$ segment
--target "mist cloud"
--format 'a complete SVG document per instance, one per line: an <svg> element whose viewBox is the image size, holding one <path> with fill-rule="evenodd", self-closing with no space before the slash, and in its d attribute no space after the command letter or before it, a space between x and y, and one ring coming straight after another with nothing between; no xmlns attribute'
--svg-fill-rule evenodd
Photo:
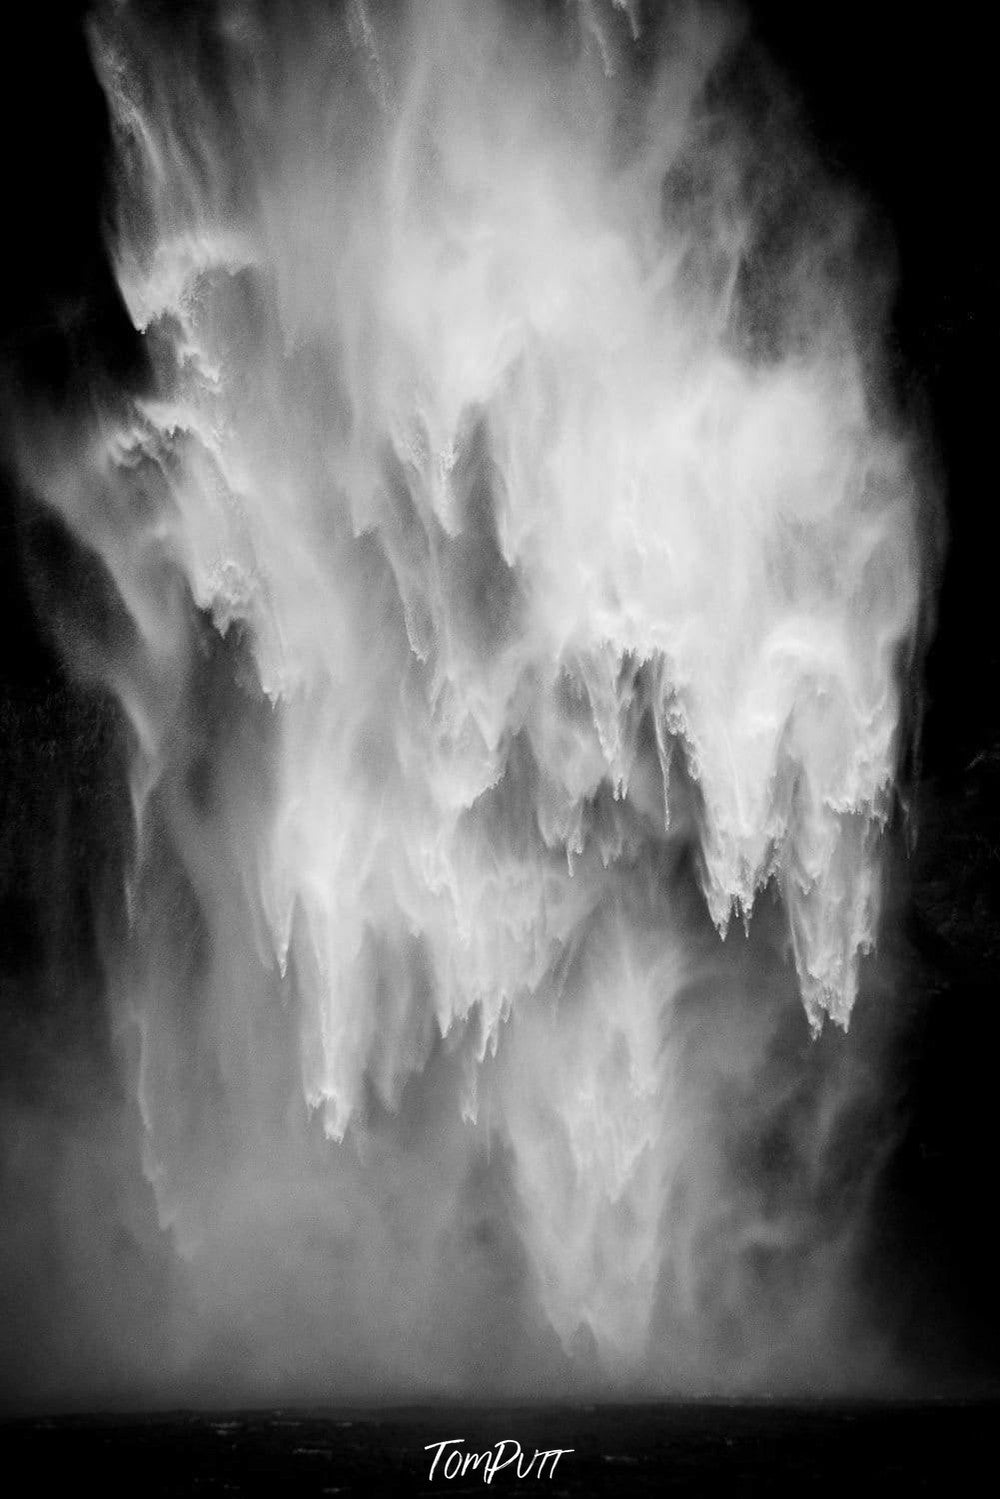
<svg viewBox="0 0 1000 1499"><path fill-rule="evenodd" d="M135 848L128 875L129 937L109 953L108 1013L141 1126L144 1167L177 1268L162 1362L172 1377L274 1394L397 1389L761 1388L845 1383L881 1356L853 1298L853 1257L878 1156L857 1147L874 1086L847 1029L881 918L884 832L892 813L925 586L916 446L890 399L881 354L892 277L872 251L865 208L814 162L780 84L737 19L709 7L352 4L345 7L214 5L168 16L132 3L96 12L91 53L113 116L116 206L111 247L122 296L149 357L149 380L25 445L24 471L114 583L117 626L76 651L127 716Z"/></svg>

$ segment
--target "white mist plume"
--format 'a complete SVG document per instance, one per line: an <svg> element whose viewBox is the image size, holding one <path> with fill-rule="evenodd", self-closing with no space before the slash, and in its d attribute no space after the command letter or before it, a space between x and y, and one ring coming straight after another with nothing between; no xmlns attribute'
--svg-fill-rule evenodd
<svg viewBox="0 0 1000 1499"><path fill-rule="evenodd" d="M766 1055L775 1024L773 996L737 1040L706 1040L680 997L726 963L692 897L691 866L717 931L751 915L766 884L778 891L808 1023L847 1025L880 913L879 838L891 808L900 729L901 665L915 635L921 585L913 454L883 411L855 207L803 161L777 98L739 99L738 30L712 11L588 3L565 12L470 3L353 5L344 8L211 6L166 26L123 4L102 12L93 53L111 107L121 176L114 248L121 290L154 368L149 389L99 421L87 450L42 487L107 564L136 632L102 669L131 717L140 862L128 1007L141 1031L140 1091L160 1208L184 1252L316 1209L332 1169L338 1197L321 1214L367 1246L371 1274L345 1294L356 1315L414 1335L413 1281L391 1290L401 1251L427 1267L485 1140L510 1154L506 1200L536 1300L567 1350L587 1328L607 1368L699 1371L706 1245L781 1242L787 1229L734 1192L712 1099L698 1099L698 1079L747 1080ZM436 1147L403 1148L413 1092L434 1097ZM281 1088L294 1069L328 1136L318 1147Z"/></svg>

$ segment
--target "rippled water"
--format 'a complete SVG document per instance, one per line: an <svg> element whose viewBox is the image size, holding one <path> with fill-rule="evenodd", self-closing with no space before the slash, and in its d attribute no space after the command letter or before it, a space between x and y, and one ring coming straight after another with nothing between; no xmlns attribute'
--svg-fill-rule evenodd
<svg viewBox="0 0 1000 1499"><path fill-rule="evenodd" d="M85 1488L98 1494L187 1495L291 1495L477 1493L487 1488L482 1469L448 1481L438 1472L430 1484L428 1444L463 1436L463 1452L488 1450L504 1439L516 1439L529 1458L536 1449L573 1448L558 1462L554 1477L517 1479L514 1465L495 1474L490 1492L540 1491L555 1495L681 1494L849 1495L854 1487L883 1494L963 1492L965 1480L986 1473L999 1414L996 1404L933 1405L815 1404L798 1406L706 1402L661 1406L466 1407L449 1405L349 1412L290 1411L169 1413L140 1416L73 1416L7 1422L0 1430L0 1454L7 1472L21 1471L28 1483L20 1492L54 1493Z"/></svg>

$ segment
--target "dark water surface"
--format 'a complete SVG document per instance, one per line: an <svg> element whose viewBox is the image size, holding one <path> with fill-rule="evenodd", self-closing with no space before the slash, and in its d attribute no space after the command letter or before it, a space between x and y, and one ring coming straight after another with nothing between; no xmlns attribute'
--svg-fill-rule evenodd
<svg viewBox="0 0 1000 1499"><path fill-rule="evenodd" d="M652 1406L412 1407L379 1410L211 1412L17 1419L0 1423L0 1452L6 1494L73 1493L159 1495L289 1495L540 1493L556 1495L837 1495L839 1499L859 1499L863 1495L990 1493L1000 1403L878 1405L831 1403L796 1405L700 1402ZM517 1478L516 1464L499 1470L487 1486L483 1467L448 1481L440 1464L432 1484L427 1444L464 1436L463 1452L484 1452L506 1437L519 1441L527 1463L537 1449L574 1448L557 1462L554 1476Z"/></svg>

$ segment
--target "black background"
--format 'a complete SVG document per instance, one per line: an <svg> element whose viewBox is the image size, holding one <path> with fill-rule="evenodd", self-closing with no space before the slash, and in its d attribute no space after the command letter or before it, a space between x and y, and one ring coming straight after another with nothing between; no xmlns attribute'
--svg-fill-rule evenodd
<svg viewBox="0 0 1000 1499"><path fill-rule="evenodd" d="M905 1016L888 1086L905 1122L877 1206L878 1263L910 1266L902 1340L937 1390L992 1386L1000 1370L1000 1286L993 1233L1000 1080L1000 718L997 689L1000 594L994 520L998 277L992 219L996 182L993 61L986 33L989 6L771 3L751 6L759 34L793 83L822 156L879 204L896 237L900 278L893 332L901 382L938 455L947 510L947 554L935 636L926 665L927 706L917 800L919 838L896 878L912 974L892 1000ZM122 824L123 740L110 702L71 681L47 623L49 592L94 607L100 593L57 527L19 493L5 460L0 519L0 1086L8 1097L39 1089L54 1109L80 1107L80 1075L105 1088L111 1071L99 1016L96 935L129 834ZM80 5L49 0L4 16L2 36L3 231L0 282L0 387L6 398L39 392L74 405L97 370L139 369L138 355L106 263L101 235L108 120L82 40ZM55 1063L58 1054L76 1057L72 1106Z"/></svg>

